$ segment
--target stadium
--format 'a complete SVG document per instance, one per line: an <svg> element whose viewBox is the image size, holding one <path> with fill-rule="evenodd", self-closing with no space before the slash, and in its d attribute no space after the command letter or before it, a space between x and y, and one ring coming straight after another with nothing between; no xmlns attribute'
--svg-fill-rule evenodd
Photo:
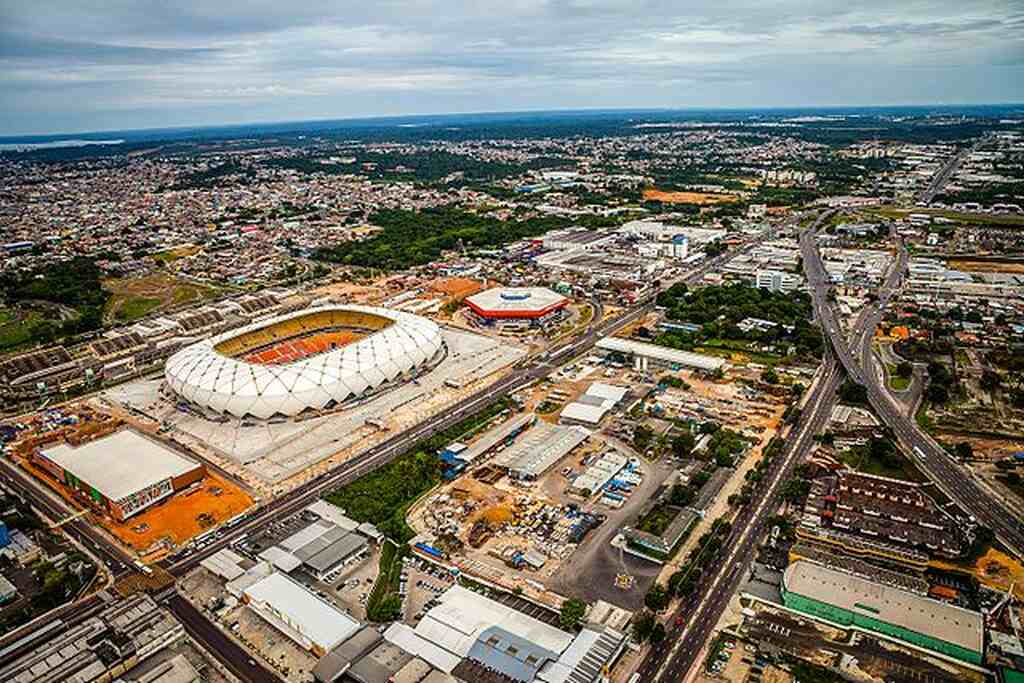
<svg viewBox="0 0 1024 683"><path fill-rule="evenodd" d="M542 326L562 318L563 310L569 303L569 299L549 289L540 287L523 287L519 288L492 288L469 297L464 300L471 313L471 318L478 324L505 328L516 327Z"/></svg>
<svg viewBox="0 0 1024 683"><path fill-rule="evenodd" d="M433 365L445 354L440 327L426 318L377 307L348 305L311 308L262 321L196 343L171 356L165 367L165 383L178 398L215 413L263 419L296 416L308 410L329 409L395 383L411 373Z"/></svg>

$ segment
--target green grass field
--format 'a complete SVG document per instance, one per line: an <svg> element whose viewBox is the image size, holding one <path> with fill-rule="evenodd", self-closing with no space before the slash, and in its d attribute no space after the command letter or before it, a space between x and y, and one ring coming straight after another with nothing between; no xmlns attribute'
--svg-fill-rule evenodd
<svg viewBox="0 0 1024 683"><path fill-rule="evenodd" d="M871 457L868 449L863 447L844 451L839 454L840 460L855 470L868 474L912 482L917 482L925 480L923 476L908 459L901 457L897 460L882 460Z"/></svg>
<svg viewBox="0 0 1024 683"><path fill-rule="evenodd" d="M19 320L17 314L11 309L0 309L0 351L9 352L29 344L32 338L30 331L33 325L41 322L46 318L34 311L30 311Z"/></svg>
<svg viewBox="0 0 1024 683"><path fill-rule="evenodd" d="M124 300L116 310L115 317L118 321L125 322L133 321L143 317L161 305L161 299L142 297L135 297Z"/></svg>

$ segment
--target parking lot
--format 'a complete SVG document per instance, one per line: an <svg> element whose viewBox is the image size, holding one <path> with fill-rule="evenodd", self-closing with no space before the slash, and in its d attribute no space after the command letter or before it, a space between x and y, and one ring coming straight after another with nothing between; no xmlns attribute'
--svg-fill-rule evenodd
<svg viewBox="0 0 1024 683"><path fill-rule="evenodd" d="M379 550L371 547L366 556L352 561L335 570L326 576L323 581L303 572L297 572L295 577L308 586L322 598L334 604L356 619L365 620L366 601L376 579L379 568Z"/></svg>
<svg viewBox="0 0 1024 683"><path fill-rule="evenodd" d="M454 578L447 572L421 560L413 560L407 564L404 572L406 593L403 604L404 608L405 621L411 624L417 623L422 617L424 612L432 606L437 597L454 584Z"/></svg>

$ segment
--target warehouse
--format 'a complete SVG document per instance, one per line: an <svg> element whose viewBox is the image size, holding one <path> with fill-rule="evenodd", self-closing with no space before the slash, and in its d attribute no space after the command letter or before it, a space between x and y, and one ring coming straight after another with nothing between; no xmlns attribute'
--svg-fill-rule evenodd
<svg viewBox="0 0 1024 683"><path fill-rule="evenodd" d="M508 469L510 476L520 479L531 480L541 476L559 460L571 452L588 438L589 434L586 430L579 427L571 427L557 426L538 421L535 425L492 461L494 465Z"/></svg>
<svg viewBox="0 0 1024 683"><path fill-rule="evenodd" d="M628 393L628 388L597 382L591 385L579 399L565 406L560 415L560 422L564 424L572 424L595 428L605 416L611 410L625 398Z"/></svg>
<svg viewBox="0 0 1024 683"><path fill-rule="evenodd" d="M259 555L260 559L267 561L282 572L290 573L302 566L313 575L320 579L344 564L365 553L368 546L367 537L362 534L338 525L326 519L321 519L305 527L271 547L265 549Z"/></svg>
<svg viewBox="0 0 1024 683"><path fill-rule="evenodd" d="M784 603L788 608L844 626L853 626L863 630L886 635L969 663L980 664L982 660L983 642L982 616L978 613L805 561L796 561L788 566L783 576L782 591Z"/></svg>
<svg viewBox="0 0 1024 683"><path fill-rule="evenodd" d="M634 357L637 369L647 370L652 361L654 366L669 367L675 366L692 368L708 372L713 372L724 368L726 362L720 358L678 350L666 347L614 337L607 337L598 341L596 347L604 351L620 353L625 355Z"/></svg>
<svg viewBox="0 0 1024 683"><path fill-rule="evenodd" d="M162 444L132 429L125 429L76 447L63 443L42 450L35 455L34 461L94 507L102 509L121 522L199 481L206 475L204 466L187 458Z"/></svg>
<svg viewBox="0 0 1024 683"><path fill-rule="evenodd" d="M360 624L350 617L319 598L283 574L275 572L251 585L243 593L244 600L255 613L294 641L318 656L322 656L360 630Z"/></svg>

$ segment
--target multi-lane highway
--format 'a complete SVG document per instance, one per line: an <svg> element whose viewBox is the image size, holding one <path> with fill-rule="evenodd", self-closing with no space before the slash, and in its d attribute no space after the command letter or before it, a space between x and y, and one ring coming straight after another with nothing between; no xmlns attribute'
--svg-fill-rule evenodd
<svg viewBox="0 0 1024 683"><path fill-rule="evenodd" d="M669 616L667 642L650 651L640 668L641 681L681 681L696 664L710 635L739 586L745 578L756 555L759 542L767 531L768 521L782 503L781 488L813 445L814 436L825 428L835 401L835 395L843 374L835 355L828 349L814 384L809 391L796 426L786 439L782 452L770 468L767 483L757 490L752 501L736 517L729 537L722 545L724 556L717 563L717 571L705 573L695 589ZM851 332L855 344L869 342L882 308L887 304L900 271L894 268L876 302L863 310ZM830 307L817 315L823 327L841 334ZM810 232L814 233L833 212L828 212L819 216Z"/></svg>
<svg viewBox="0 0 1024 683"><path fill-rule="evenodd" d="M817 314L832 348L849 377L866 388L868 401L882 422L889 427L905 451L913 457L917 466L941 490L977 521L991 529L1000 540L1017 554L1024 550L1024 526L1018 516L1006 507L1001 500L976 480L968 468L957 460L920 428L914 419L903 414L879 377L871 344L874 331L880 321L883 307L898 287L906 268L907 253L900 243L897 263L879 292L879 304L872 314L860 322L862 333L851 347L840 331L827 297L829 285L812 231L801 236L801 251Z"/></svg>

